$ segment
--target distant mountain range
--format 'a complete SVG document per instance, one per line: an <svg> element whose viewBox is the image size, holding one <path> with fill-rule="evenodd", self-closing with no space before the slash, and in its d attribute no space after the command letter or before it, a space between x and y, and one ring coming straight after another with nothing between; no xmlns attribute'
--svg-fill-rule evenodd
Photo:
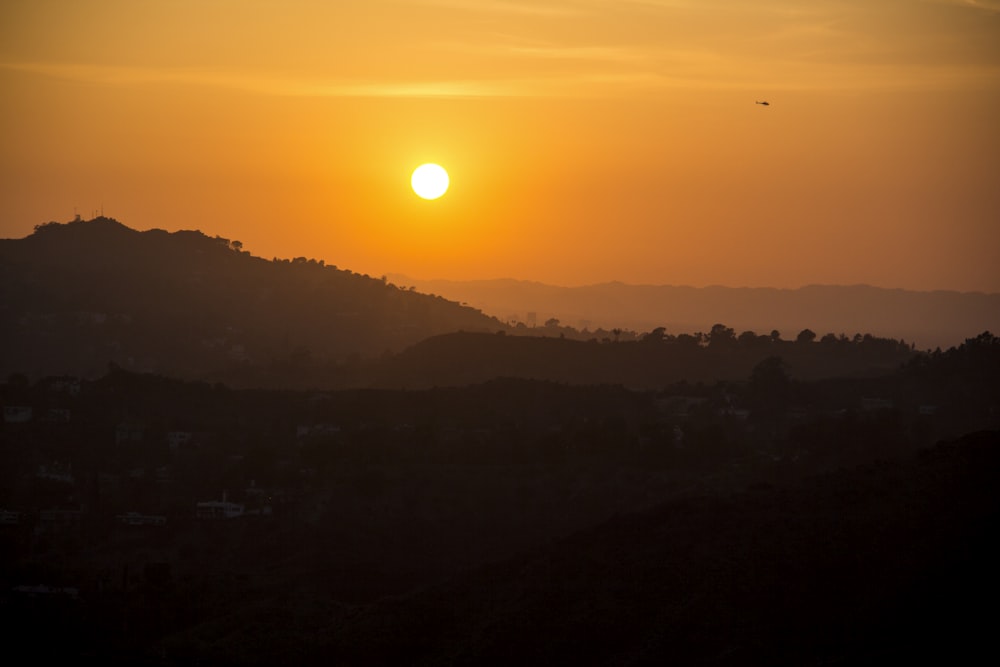
<svg viewBox="0 0 1000 667"><path fill-rule="evenodd" d="M820 336L830 333L849 336L859 333L906 340L921 350L952 347L985 330L1000 331L1000 294L886 289L864 285L844 286L811 285L795 289L632 285L616 282L574 287L560 287L534 282L505 279L471 281L419 280L400 275L389 277L394 283L412 285L420 292L433 293L478 309L505 322L519 322L540 327L549 319L558 319L562 325L591 330L621 328L643 333L664 326L669 334L707 332L719 322L740 332L748 330L766 334L778 329L784 339L792 339L806 327Z"/></svg>

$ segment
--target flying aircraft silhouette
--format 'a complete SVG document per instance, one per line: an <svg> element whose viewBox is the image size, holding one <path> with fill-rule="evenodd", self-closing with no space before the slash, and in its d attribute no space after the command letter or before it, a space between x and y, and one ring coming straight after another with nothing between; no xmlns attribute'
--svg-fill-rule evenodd
<svg viewBox="0 0 1000 667"><path fill-rule="evenodd" d="M755 104L761 104L759 105L769 106L769 102L765 100L766 101L755 101Z"/></svg>

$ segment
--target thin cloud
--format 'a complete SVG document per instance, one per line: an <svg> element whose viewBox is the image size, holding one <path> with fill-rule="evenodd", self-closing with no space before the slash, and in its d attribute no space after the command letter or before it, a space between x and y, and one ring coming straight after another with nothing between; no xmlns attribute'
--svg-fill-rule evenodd
<svg viewBox="0 0 1000 667"><path fill-rule="evenodd" d="M574 97L587 98L668 90L950 90L960 88L995 86L1000 77L1000 65L976 67L935 65L873 64L861 68L834 63L800 62L765 58L734 60L727 54L710 50L664 49L642 56L610 49L606 54L599 48L524 48L520 51L525 57L549 59L560 58L593 59L609 65L626 61L638 62L643 66L592 68L567 72L550 72L527 76L510 75L491 78L440 78L429 80L343 79L289 75L270 72L248 72L182 68L139 67L56 63L0 63L0 69L109 86L202 86L270 96L405 98Z"/></svg>
<svg viewBox="0 0 1000 667"><path fill-rule="evenodd" d="M582 10L578 3L544 3L532 1L522 2L515 2L511 0L422 0L423 5L473 12L507 14L544 17L559 17L580 14Z"/></svg>
<svg viewBox="0 0 1000 667"><path fill-rule="evenodd" d="M216 87L251 93L282 96L325 97L472 97L507 96L516 94L510 85L502 81L482 81L460 80L394 82L390 81L347 81L205 70L46 63L1 63L0 68L52 77L104 85L130 86L143 85L183 85Z"/></svg>
<svg viewBox="0 0 1000 667"><path fill-rule="evenodd" d="M549 60L588 61L614 63L640 62L648 59L648 49L642 47L620 46L573 46L529 41L502 35L495 43L479 42L441 42L433 45L434 48L462 53L509 58Z"/></svg>
<svg viewBox="0 0 1000 667"><path fill-rule="evenodd" d="M1000 12L1000 0L937 0L944 4L955 5L983 11L995 13Z"/></svg>

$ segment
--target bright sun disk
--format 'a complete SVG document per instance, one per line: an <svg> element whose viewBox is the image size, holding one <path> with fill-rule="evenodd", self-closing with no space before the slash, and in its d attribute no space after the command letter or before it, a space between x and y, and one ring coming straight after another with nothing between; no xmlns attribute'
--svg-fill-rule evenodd
<svg viewBox="0 0 1000 667"><path fill-rule="evenodd" d="M439 165L432 163L421 164L414 171L411 178L411 185L415 193L423 199L432 200L441 197L447 190L449 186L449 177L445 169Z"/></svg>

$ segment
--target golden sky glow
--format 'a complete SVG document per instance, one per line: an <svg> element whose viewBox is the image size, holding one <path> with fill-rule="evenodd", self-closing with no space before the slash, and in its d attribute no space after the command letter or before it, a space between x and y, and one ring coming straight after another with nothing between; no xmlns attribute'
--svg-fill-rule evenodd
<svg viewBox="0 0 1000 667"><path fill-rule="evenodd" d="M615 280L634 283L793 287L813 283L867 283L888 287L1000 291L1000 0L960 0L372 0L304 1L7 0L0 9L0 237L25 237L37 223L103 212L135 228L194 229L242 241L249 252L268 258L306 256L368 274L399 273L421 278L522 278L569 286ZM410 173L422 162L441 163L453 177L448 195L428 206L409 190Z"/></svg>

